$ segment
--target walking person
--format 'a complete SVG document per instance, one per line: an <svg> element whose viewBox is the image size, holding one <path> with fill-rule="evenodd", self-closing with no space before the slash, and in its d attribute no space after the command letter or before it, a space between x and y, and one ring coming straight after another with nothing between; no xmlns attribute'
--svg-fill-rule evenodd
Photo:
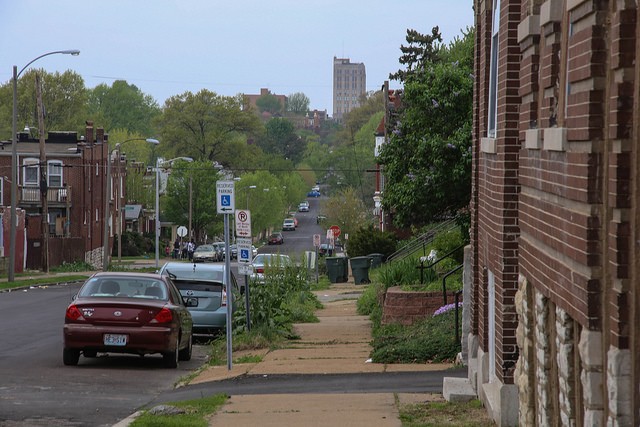
<svg viewBox="0 0 640 427"><path fill-rule="evenodd" d="M193 254L195 250L195 244L192 238L191 241L187 243L187 249L188 257L189 261L192 261L193 257Z"/></svg>
<svg viewBox="0 0 640 427"><path fill-rule="evenodd" d="M174 243L173 248L172 258L177 259L179 258L180 247L180 243L179 239L176 239Z"/></svg>

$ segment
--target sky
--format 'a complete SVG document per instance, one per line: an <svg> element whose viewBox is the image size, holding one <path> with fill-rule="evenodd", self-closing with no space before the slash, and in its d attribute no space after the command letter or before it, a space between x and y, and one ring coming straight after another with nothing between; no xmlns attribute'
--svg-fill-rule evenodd
<svg viewBox="0 0 640 427"><path fill-rule="evenodd" d="M52 55L40 59L30 66L51 72L72 70L82 76L86 87L92 88L101 83L112 84L114 80L125 80L156 100L161 107L167 98L189 91L195 93L204 88L222 95L259 94L262 87L283 96L302 91L309 98L311 109L326 110L332 116L333 57L348 58L353 62L366 65L367 91L379 90L389 75L399 69L400 45L405 44L407 28L428 35L434 26L438 26L445 42L449 42L473 25L473 0L326 0L322 2L296 0L0 0L1 35L0 40L0 82L10 82L14 65L20 70L34 58L51 51L80 49L80 56ZM390 88L400 87L398 82L390 81Z"/></svg>

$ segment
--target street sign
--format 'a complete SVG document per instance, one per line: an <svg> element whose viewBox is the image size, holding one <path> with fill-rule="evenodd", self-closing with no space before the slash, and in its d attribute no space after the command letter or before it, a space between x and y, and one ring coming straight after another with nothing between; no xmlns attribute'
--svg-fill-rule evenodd
<svg viewBox="0 0 640 427"><path fill-rule="evenodd" d="M341 231L340 227L336 225L333 225L329 227L329 230L331 230L334 238L340 236L341 232Z"/></svg>
<svg viewBox="0 0 640 427"><path fill-rule="evenodd" d="M319 247L321 242L321 235L319 234L314 234L313 237L313 244L315 247Z"/></svg>
<svg viewBox="0 0 640 427"><path fill-rule="evenodd" d="M231 214L234 212L235 208L234 185L234 181L216 181L217 197L217 213L227 214Z"/></svg>
<svg viewBox="0 0 640 427"><path fill-rule="evenodd" d="M251 237L252 233L251 232L251 218L249 210L236 210L235 214L235 218L236 236L241 237Z"/></svg>
<svg viewBox="0 0 640 427"><path fill-rule="evenodd" d="M251 238L243 238L237 237L236 242L238 253L238 261L240 264L245 263L250 263L251 261L252 247L251 249L252 242Z"/></svg>
<svg viewBox="0 0 640 427"><path fill-rule="evenodd" d="M179 226L176 231L178 236L181 237L185 237L187 234L187 228L184 226Z"/></svg>
<svg viewBox="0 0 640 427"><path fill-rule="evenodd" d="M238 266L238 271L240 275L249 275L253 274L253 267L251 264L245 263L239 263Z"/></svg>

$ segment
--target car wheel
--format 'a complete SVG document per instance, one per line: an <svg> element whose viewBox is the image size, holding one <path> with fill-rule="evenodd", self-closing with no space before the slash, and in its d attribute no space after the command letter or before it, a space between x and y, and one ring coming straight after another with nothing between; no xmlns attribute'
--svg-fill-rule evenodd
<svg viewBox="0 0 640 427"><path fill-rule="evenodd" d="M64 365L70 366L74 366L78 364L79 359L80 355L80 351L79 350L64 348L63 351L63 361Z"/></svg>
<svg viewBox="0 0 640 427"><path fill-rule="evenodd" d="M176 341L174 349L170 351L163 353L162 354L163 360L165 367L173 369L177 368L178 364L179 354L178 346L178 342Z"/></svg>
<svg viewBox="0 0 640 427"><path fill-rule="evenodd" d="M191 360L192 352L192 339L193 339L192 335L190 335L187 347L179 351L179 355L178 356L180 361L187 361Z"/></svg>

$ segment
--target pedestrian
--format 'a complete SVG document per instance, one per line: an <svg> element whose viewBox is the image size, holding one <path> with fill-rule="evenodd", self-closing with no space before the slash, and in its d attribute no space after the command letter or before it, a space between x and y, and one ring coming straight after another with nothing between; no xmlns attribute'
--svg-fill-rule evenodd
<svg viewBox="0 0 640 427"><path fill-rule="evenodd" d="M173 255L171 256L175 259L179 259L180 243L179 239L176 239L174 243Z"/></svg>
<svg viewBox="0 0 640 427"><path fill-rule="evenodd" d="M189 262L190 260L191 262L193 258L193 254L195 250L195 244L192 238L191 241L187 243L187 248Z"/></svg>
<svg viewBox="0 0 640 427"><path fill-rule="evenodd" d="M187 244L186 244L183 242L181 242L181 259L187 259L188 253Z"/></svg>
<svg viewBox="0 0 640 427"><path fill-rule="evenodd" d="M165 247L165 257L169 257L170 253L170 247L168 243L167 243Z"/></svg>

